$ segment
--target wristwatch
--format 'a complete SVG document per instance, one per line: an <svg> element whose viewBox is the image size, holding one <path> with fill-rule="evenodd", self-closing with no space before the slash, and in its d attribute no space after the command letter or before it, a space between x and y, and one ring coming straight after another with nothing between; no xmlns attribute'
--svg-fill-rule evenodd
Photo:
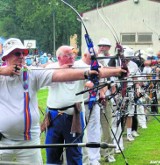
<svg viewBox="0 0 160 165"><path fill-rule="evenodd" d="M88 70L84 72L84 78L87 79L88 79L89 75L89 70Z"/></svg>

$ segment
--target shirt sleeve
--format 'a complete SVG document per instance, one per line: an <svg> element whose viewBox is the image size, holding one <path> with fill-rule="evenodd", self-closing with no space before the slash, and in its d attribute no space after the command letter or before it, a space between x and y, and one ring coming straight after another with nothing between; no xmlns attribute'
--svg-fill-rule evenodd
<svg viewBox="0 0 160 165"><path fill-rule="evenodd" d="M38 90L43 87L52 85L53 84L52 79L53 73L54 75L54 70L32 70L32 76L29 77L32 79L32 87L33 85L35 89Z"/></svg>

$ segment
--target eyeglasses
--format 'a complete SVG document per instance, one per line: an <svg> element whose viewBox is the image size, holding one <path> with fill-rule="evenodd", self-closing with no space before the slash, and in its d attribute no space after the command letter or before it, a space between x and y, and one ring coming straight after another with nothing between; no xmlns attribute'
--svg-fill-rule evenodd
<svg viewBox="0 0 160 165"><path fill-rule="evenodd" d="M70 54L66 54L62 56L68 58L75 56L74 55L76 54L71 53Z"/></svg>
<svg viewBox="0 0 160 165"><path fill-rule="evenodd" d="M13 54L18 57L22 56L21 55L21 54L24 55L24 52L14 52Z"/></svg>

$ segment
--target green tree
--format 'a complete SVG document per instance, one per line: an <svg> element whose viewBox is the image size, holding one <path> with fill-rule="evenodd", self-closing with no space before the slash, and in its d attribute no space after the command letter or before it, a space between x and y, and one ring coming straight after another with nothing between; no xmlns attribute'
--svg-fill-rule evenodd
<svg viewBox="0 0 160 165"><path fill-rule="evenodd" d="M80 48L81 38L81 23L77 19L77 15L68 7L59 0L27 0L29 1L23 0L0 0L0 12L1 16L0 25L0 32L2 36L7 38L12 37L16 37L22 40L27 39L35 39L37 42L37 47L46 52L53 52L53 18L56 26L55 31L55 38L56 48L63 44L69 44L70 36L76 33L78 36L78 45ZM84 0L79 1L77 0L68 0L67 2L69 3L77 9L79 13L95 8L97 7L97 2L104 5L107 3L113 2L114 0Z"/></svg>

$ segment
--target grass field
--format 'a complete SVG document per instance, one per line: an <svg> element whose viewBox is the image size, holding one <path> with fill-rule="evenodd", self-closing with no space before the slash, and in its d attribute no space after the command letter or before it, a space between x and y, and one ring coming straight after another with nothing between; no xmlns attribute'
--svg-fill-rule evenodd
<svg viewBox="0 0 160 165"><path fill-rule="evenodd" d="M152 164L156 165L158 164L160 165L160 122L153 117L149 117L148 126L148 128L146 129L139 129L138 131L140 134L140 136L136 138L136 140L132 142L128 142L124 136L124 143L125 147L124 154L127 160L129 165L148 165ZM43 112L45 112L46 104L46 100L48 91L45 89L38 91L38 97L39 105L41 108ZM115 165L125 165L125 162L121 155L120 154L115 156L116 160L116 162L114 163L106 163L102 158L101 162L101 165L110 165L108 164ZM44 162L44 164L46 160L45 151L46 150L42 149L42 153ZM42 143L44 143L44 135L43 133L41 137ZM41 117L41 121L43 117L43 115L42 114ZM160 117L156 117L159 119L160 121Z"/></svg>

